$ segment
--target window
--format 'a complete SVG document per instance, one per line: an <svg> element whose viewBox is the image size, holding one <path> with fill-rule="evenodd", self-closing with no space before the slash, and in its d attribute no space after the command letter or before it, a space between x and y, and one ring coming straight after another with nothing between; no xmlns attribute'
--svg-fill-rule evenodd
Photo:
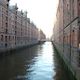
<svg viewBox="0 0 80 80"><path fill-rule="evenodd" d="M6 30L6 34L8 32L7 28Z"/></svg>
<svg viewBox="0 0 80 80"><path fill-rule="evenodd" d="M8 27L8 23L6 23L6 27Z"/></svg>
<svg viewBox="0 0 80 80"><path fill-rule="evenodd" d="M7 47L7 43L5 43L5 47Z"/></svg>
<svg viewBox="0 0 80 80"><path fill-rule="evenodd" d="M1 41L3 41L3 35L1 35Z"/></svg>
<svg viewBox="0 0 80 80"><path fill-rule="evenodd" d="M78 64L79 68L80 66L80 51L79 53Z"/></svg>
<svg viewBox="0 0 80 80"><path fill-rule="evenodd" d="M5 40L7 43L7 36L5 36Z"/></svg>
<svg viewBox="0 0 80 80"><path fill-rule="evenodd" d="M7 8L9 6L7 3Z"/></svg>
<svg viewBox="0 0 80 80"><path fill-rule="evenodd" d="M6 0L9 2L11 0Z"/></svg>
<svg viewBox="0 0 80 80"><path fill-rule="evenodd" d="M73 31L74 33L74 30Z"/></svg>
<svg viewBox="0 0 80 80"><path fill-rule="evenodd" d="M14 41L14 37L13 35L13 39Z"/></svg>

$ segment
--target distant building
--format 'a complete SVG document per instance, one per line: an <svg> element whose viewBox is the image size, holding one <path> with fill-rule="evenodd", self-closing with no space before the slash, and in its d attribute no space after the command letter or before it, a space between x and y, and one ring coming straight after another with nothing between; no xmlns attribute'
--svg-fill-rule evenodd
<svg viewBox="0 0 80 80"><path fill-rule="evenodd" d="M39 36L38 40L41 41L43 41L47 38L46 37L42 30L39 30Z"/></svg>

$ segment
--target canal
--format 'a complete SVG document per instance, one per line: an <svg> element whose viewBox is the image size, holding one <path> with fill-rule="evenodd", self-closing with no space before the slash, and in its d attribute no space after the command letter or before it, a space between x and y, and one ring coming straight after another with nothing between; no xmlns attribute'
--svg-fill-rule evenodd
<svg viewBox="0 0 80 80"><path fill-rule="evenodd" d="M20 50L12 52L13 53L0 59L0 80L72 80L68 74L66 70L63 66L63 63L62 63L57 55L55 50L54 49L52 44L50 43L52 42L46 42L44 43L39 45L33 46L29 48L27 48Z"/></svg>

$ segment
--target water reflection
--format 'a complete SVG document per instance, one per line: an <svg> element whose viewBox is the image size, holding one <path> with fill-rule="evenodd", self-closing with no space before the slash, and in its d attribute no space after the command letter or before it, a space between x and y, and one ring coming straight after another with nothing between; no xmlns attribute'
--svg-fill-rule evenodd
<svg viewBox="0 0 80 80"><path fill-rule="evenodd" d="M50 42L46 42L46 43L39 45L34 46L30 48L25 49L13 52L13 54L3 57L5 58L0 59L0 80L69 80L71 79L67 78L69 76L64 76L64 74L66 75L65 69L64 71L63 68L62 64L59 60L56 54L54 54L55 52L53 49L53 47L51 43Z"/></svg>
<svg viewBox="0 0 80 80"><path fill-rule="evenodd" d="M33 65L35 61L34 57L37 56L37 46L34 47L22 50L16 52L11 55L7 56L0 60L0 80L14 80L17 76L22 75L28 74L28 71L27 71L31 66L32 65Z"/></svg>

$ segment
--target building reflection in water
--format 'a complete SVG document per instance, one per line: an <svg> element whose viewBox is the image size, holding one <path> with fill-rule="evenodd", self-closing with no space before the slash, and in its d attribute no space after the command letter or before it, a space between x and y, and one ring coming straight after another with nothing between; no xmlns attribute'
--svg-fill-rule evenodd
<svg viewBox="0 0 80 80"><path fill-rule="evenodd" d="M30 70L31 65L33 65L35 61L34 57L38 56L37 55L37 46L31 48L25 49L18 51L15 52L15 51L10 55L6 56L1 59L0 60L0 80L11 80L15 79L18 75L23 75L23 77L26 73L26 76L29 72L29 68Z"/></svg>

